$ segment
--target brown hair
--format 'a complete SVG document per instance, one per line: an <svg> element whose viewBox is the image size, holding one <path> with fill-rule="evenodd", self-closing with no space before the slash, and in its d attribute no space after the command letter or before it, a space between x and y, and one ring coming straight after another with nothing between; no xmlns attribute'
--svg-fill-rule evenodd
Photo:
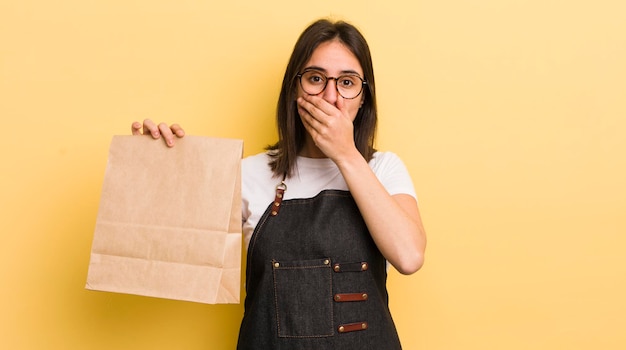
<svg viewBox="0 0 626 350"><path fill-rule="evenodd" d="M278 142L267 147L270 152L272 159L269 164L275 176L292 175L296 164L297 156L304 146L306 131L298 114L296 100L298 75L312 55L314 50L322 43L336 39L342 43L355 55L363 70L365 81L363 103L354 121L354 139L356 147L364 158L369 161L375 152L374 143L377 120L377 115L374 74L371 56L368 44L360 32L352 25L343 21L333 22L325 19L321 19L311 24L300 36L295 45L286 69L277 106L277 114Z"/></svg>

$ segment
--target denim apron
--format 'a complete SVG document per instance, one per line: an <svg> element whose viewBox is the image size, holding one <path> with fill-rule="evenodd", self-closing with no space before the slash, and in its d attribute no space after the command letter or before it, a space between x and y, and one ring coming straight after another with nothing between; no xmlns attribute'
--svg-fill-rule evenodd
<svg viewBox="0 0 626 350"><path fill-rule="evenodd" d="M349 192L337 190L325 190L312 198L282 200L282 191L277 189L276 202L270 205L261 218L251 238L247 255L245 311L240 330L237 349L300 350L320 350L331 349L360 350L364 349L387 350L402 349L388 306L386 261L375 245L357 206Z"/></svg>

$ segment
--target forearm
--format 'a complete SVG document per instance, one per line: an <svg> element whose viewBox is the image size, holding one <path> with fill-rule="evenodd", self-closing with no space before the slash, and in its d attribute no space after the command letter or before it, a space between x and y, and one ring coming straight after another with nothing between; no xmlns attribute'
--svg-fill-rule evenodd
<svg viewBox="0 0 626 350"><path fill-rule="evenodd" d="M416 271L422 266L426 242L424 231L416 201L412 196L403 194L391 196L380 182L363 157L358 155L336 162L363 217L373 239L380 251L391 264L400 272L404 274L410 274Z"/></svg>

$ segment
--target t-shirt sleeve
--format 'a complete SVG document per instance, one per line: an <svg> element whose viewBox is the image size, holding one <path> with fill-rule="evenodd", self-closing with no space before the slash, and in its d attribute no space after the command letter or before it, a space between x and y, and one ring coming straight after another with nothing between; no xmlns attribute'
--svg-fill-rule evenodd
<svg viewBox="0 0 626 350"><path fill-rule="evenodd" d="M399 157L395 153L389 152L378 152L370 162L373 170L376 175L390 195L400 194L407 194L413 196L417 201L417 197L411 177L405 165Z"/></svg>

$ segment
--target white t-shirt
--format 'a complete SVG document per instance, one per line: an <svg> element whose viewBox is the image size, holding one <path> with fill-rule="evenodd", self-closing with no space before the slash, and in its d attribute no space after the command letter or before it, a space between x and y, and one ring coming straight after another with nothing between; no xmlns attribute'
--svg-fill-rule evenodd
<svg viewBox="0 0 626 350"><path fill-rule="evenodd" d="M269 165L270 157L266 152L245 158L242 162L242 216L244 240L246 247L259 220L275 197L276 186L281 182L282 177L274 177ZM283 199L304 198L310 198L327 189L348 190L347 184L334 162L327 158L312 158L298 157L295 175L285 180L286 188ZM404 164L396 154L389 152L376 152L368 164L389 194L408 194L416 198L414 187L409 174Z"/></svg>

